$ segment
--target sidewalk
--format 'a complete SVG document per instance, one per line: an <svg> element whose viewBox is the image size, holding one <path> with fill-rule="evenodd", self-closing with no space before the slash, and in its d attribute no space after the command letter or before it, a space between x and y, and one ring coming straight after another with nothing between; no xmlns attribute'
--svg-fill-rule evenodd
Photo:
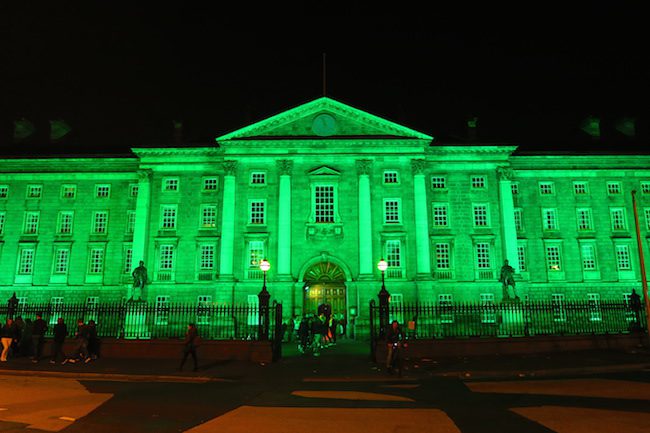
<svg viewBox="0 0 650 433"><path fill-rule="evenodd" d="M113 359L101 358L86 364L50 364L47 358L36 364L24 357L14 358L0 365L0 375L22 375L46 377L64 377L88 380L192 382L253 380L264 377L325 378L345 377L349 378L386 377L382 363L373 363L368 354L368 344L361 342L342 341L337 345L323 350L320 357L299 354L294 344L284 343L283 348L283 357L280 361L270 364L236 361L213 361L199 357L199 370L193 373L191 359L186 362L184 371L177 370L180 360L158 359ZM636 371L650 371L650 350L641 348L630 352L601 350L527 355L465 357L434 359L409 359L407 348L404 354L404 378L417 379L438 376L454 376L466 379L493 378L541 377L565 375L581 375L613 372Z"/></svg>

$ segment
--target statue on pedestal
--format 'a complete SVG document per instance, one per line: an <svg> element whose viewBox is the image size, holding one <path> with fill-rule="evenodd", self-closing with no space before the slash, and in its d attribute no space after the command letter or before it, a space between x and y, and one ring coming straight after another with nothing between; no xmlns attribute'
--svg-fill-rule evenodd
<svg viewBox="0 0 650 433"><path fill-rule="evenodd" d="M141 260L138 267L132 272L133 282L132 288L128 301L142 301L143 296L145 287L148 282L147 270L144 265L144 261Z"/></svg>
<svg viewBox="0 0 650 433"><path fill-rule="evenodd" d="M514 277L515 269L508 264L508 260L505 260L500 272L499 280L502 284L503 298L503 302L511 302L509 301L519 302L520 298L516 294ZM512 286L512 289L514 298L511 298L509 291L509 286Z"/></svg>

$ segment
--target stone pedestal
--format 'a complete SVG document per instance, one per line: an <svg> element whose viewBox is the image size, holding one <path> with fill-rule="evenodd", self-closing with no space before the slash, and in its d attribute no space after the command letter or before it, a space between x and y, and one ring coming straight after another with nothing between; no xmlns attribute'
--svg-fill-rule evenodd
<svg viewBox="0 0 650 433"><path fill-rule="evenodd" d="M124 339L151 339L151 333L146 322L147 312L147 304L143 301L133 301L127 303L126 308L124 331Z"/></svg>

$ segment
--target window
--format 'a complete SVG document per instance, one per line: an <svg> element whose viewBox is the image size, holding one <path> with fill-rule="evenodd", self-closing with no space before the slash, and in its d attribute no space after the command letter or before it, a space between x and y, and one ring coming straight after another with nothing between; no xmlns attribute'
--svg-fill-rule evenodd
<svg viewBox="0 0 650 433"><path fill-rule="evenodd" d="M580 208L576 210L577 227L578 231L590 231L594 229L592 219L592 210L589 208Z"/></svg>
<svg viewBox="0 0 650 433"><path fill-rule="evenodd" d="M18 274L25 275L31 275L34 269L34 265L35 249L33 248L22 248L20 251L18 270Z"/></svg>
<svg viewBox="0 0 650 433"><path fill-rule="evenodd" d="M590 312L590 321L602 321L602 315L600 303L600 293L588 293L587 295L589 308Z"/></svg>
<svg viewBox="0 0 650 433"><path fill-rule="evenodd" d="M615 249L617 265L618 270L631 270L631 261L630 250L628 245L619 245L621 244L615 246Z"/></svg>
<svg viewBox="0 0 650 433"><path fill-rule="evenodd" d="M540 195L552 195L555 193L554 190L554 183L552 182L539 182L539 189Z"/></svg>
<svg viewBox="0 0 650 433"><path fill-rule="evenodd" d="M264 241L258 240L252 240L248 242L247 246L248 258L248 268L247 277L250 279L263 279L263 272L259 268L260 263L265 257L265 246Z"/></svg>
<svg viewBox="0 0 650 433"><path fill-rule="evenodd" d="M3 235L4 233L4 229L6 221L6 212L0 212L0 235Z"/></svg>
<svg viewBox="0 0 650 433"><path fill-rule="evenodd" d="M264 172L252 172L251 175L250 180L250 184L253 185L266 185L266 173Z"/></svg>
<svg viewBox="0 0 650 433"><path fill-rule="evenodd" d="M169 296L157 296L156 299L154 319L154 324L158 326L164 326L168 325L170 312L169 303Z"/></svg>
<svg viewBox="0 0 650 433"><path fill-rule="evenodd" d="M573 184L574 194L577 195L585 195L589 193L588 184L586 181L574 181Z"/></svg>
<svg viewBox="0 0 650 433"><path fill-rule="evenodd" d="M490 293L480 293L480 301L482 309L481 315L481 319L482 323L496 323L496 318L495 299L494 294Z"/></svg>
<svg viewBox="0 0 650 433"><path fill-rule="evenodd" d="M399 176L397 171L384 171L384 183L387 184L399 184Z"/></svg>
<svg viewBox="0 0 650 433"><path fill-rule="evenodd" d="M126 214L126 234L133 234L135 229L136 217L136 212L132 210L128 210Z"/></svg>
<svg viewBox="0 0 650 433"><path fill-rule="evenodd" d="M257 328L259 324L259 297L256 295L247 295L247 309L248 311L247 324L249 328L249 335L251 332L257 335Z"/></svg>
<svg viewBox="0 0 650 433"><path fill-rule="evenodd" d="M642 181L640 184L640 186L642 194L650 194L650 181ZM0 198L2 197L1 192L1 186L0 189Z"/></svg>
<svg viewBox="0 0 650 433"><path fill-rule="evenodd" d="M388 266L386 273L386 278L402 278L401 246L401 240L387 240L385 243L385 255Z"/></svg>
<svg viewBox="0 0 650 433"><path fill-rule="evenodd" d="M471 188L474 189L485 189L486 187L486 177L484 176L478 176L474 175L476 176L471 176Z"/></svg>
<svg viewBox="0 0 650 433"><path fill-rule="evenodd" d="M451 256L450 251L451 251L449 243L435 243L435 251L436 269L447 270L451 268Z"/></svg>
<svg viewBox="0 0 650 433"><path fill-rule="evenodd" d="M389 323L392 323L393 320L397 320L400 324L404 323L404 313L403 294L399 293L391 293L389 299L389 304L390 306L389 311L390 315L389 319Z"/></svg>
<svg viewBox="0 0 650 433"><path fill-rule="evenodd" d="M621 194L622 191L620 182L616 181L617 182L607 182L607 193L610 195L616 195Z"/></svg>
<svg viewBox="0 0 650 433"><path fill-rule="evenodd" d="M215 177L204 177L202 180L202 190L203 192L207 192L216 191L217 189L218 183L218 179Z"/></svg>
<svg viewBox="0 0 650 433"><path fill-rule="evenodd" d="M214 270L215 266L215 244L201 244L200 247L200 259L199 266L200 270Z"/></svg>
<svg viewBox="0 0 650 433"><path fill-rule="evenodd" d="M542 209L542 222L544 230L558 230L557 210L553 208L554 209Z"/></svg>
<svg viewBox="0 0 650 433"><path fill-rule="evenodd" d="M208 325L210 322L210 307L212 304L212 296L208 295L199 295L197 298L197 312L196 325Z"/></svg>
<svg viewBox="0 0 650 433"><path fill-rule="evenodd" d="M23 233L29 235L33 235L38 234L40 214L39 212L25 212L25 217L24 224Z"/></svg>
<svg viewBox="0 0 650 433"><path fill-rule="evenodd" d="M104 249L102 248L94 247L90 249L89 258L88 273L96 275L103 273L104 257Z"/></svg>
<svg viewBox="0 0 650 433"><path fill-rule="evenodd" d="M162 190L165 192L178 192L179 188L179 178L175 177L167 177L162 179Z"/></svg>
<svg viewBox="0 0 650 433"><path fill-rule="evenodd" d="M85 317L86 321L93 320L97 323L98 316L99 297L95 296L90 296L86 298L85 313Z"/></svg>
<svg viewBox="0 0 650 433"><path fill-rule="evenodd" d="M96 211L93 213L92 230L92 234L107 234L108 215L108 211Z"/></svg>
<svg viewBox="0 0 650 433"><path fill-rule="evenodd" d="M61 198L66 199L74 199L76 196L76 192L77 186L73 184L65 184L61 186Z"/></svg>
<svg viewBox="0 0 650 433"><path fill-rule="evenodd" d="M56 324L59 317L62 317L62 313L64 297L52 297L50 301L51 312L50 317L49 324L52 325Z"/></svg>
<svg viewBox="0 0 650 433"><path fill-rule="evenodd" d="M475 249L476 254L475 259L476 267L481 270L491 269L490 250L490 243L481 242L476 244Z"/></svg>
<svg viewBox="0 0 650 433"><path fill-rule="evenodd" d="M7 199L8 197L9 189L8 185L0 185L0 199Z"/></svg>
<svg viewBox="0 0 650 433"><path fill-rule="evenodd" d="M73 211L61 211L58 213L57 224L57 234L64 235L68 235L72 234L73 222L73 215L74 215Z"/></svg>
<svg viewBox="0 0 650 433"><path fill-rule="evenodd" d="M432 176L431 179L431 183L432 189L437 190L442 190L447 188L446 179L444 176Z"/></svg>
<svg viewBox="0 0 650 433"><path fill-rule="evenodd" d="M384 224L398 224L401 222L400 199L384 199Z"/></svg>
<svg viewBox="0 0 650 433"><path fill-rule="evenodd" d="M54 263L53 274L67 274L68 272L70 257L70 248L56 248L54 255Z"/></svg>
<svg viewBox="0 0 650 433"><path fill-rule="evenodd" d="M517 182L512 182L511 185L511 189L512 195L519 195L519 183Z"/></svg>
<svg viewBox="0 0 650 433"><path fill-rule="evenodd" d="M522 273L527 271L526 258L527 254L526 253L526 246L524 245L518 245L517 248L517 253L518 265L519 269Z"/></svg>
<svg viewBox="0 0 650 433"><path fill-rule="evenodd" d="M448 204L444 203L435 203L432 205L433 225L435 227L448 227L449 223L448 216Z"/></svg>
<svg viewBox="0 0 650 433"><path fill-rule="evenodd" d="M553 315L554 321L566 321L566 311L565 307L564 294L552 294L551 302L553 310Z"/></svg>
<svg viewBox="0 0 650 433"><path fill-rule="evenodd" d="M624 208L610 208L610 212L611 224L612 230L625 230L627 229L626 225L625 210Z"/></svg>
<svg viewBox="0 0 650 433"><path fill-rule="evenodd" d="M216 228L217 218L216 214L217 210L216 205L202 205L200 209L201 214L200 215L200 228L205 229L211 229Z"/></svg>
<svg viewBox="0 0 650 433"><path fill-rule="evenodd" d="M43 197L42 196L42 185L28 185L27 188L27 198L34 199Z"/></svg>
<svg viewBox="0 0 650 433"><path fill-rule="evenodd" d="M315 223L333 223L334 221L335 210L334 205L334 186L328 185L317 185L314 190L315 198L314 202L315 206Z"/></svg>
<svg viewBox="0 0 650 433"><path fill-rule="evenodd" d="M562 270L561 256L560 247L559 245L546 245L546 253L547 269L550 271L558 271Z"/></svg>
<svg viewBox="0 0 650 433"><path fill-rule="evenodd" d="M519 208L515 208L514 211L514 217L515 227L517 232L523 232L523 209Z"/></svg>
<svg viewBox="0 0 650 433"><path fill-rule="evenodd" d="M582 268L582 269L588 271L597 269L596 256L596 248L595 244L591 243L581 243Z"/></svg>
<svg viewBox="0 0 650 433"><path fill-rule="evenodd" d="M128 246L124 248L123 261L123 272L124 274L128 274L130 275L133 269L133 251L132 247Z"/></svg>
<svg viewBox="0 0 650 433"><path fill-rule="evenodd" d="M129 184L129 196L132 198L137 198L139 190L139 185L137 184Z"/></svg>
<svg viewBox="0 0 650 433"><path fill-rule="evenodd" d="M95 197L98 198L108 198L110 197L110 193L111 187L109 184L98 184L96 185L95 186Z"/></svg>
<svg viewBox="0 0 650 433"><path fill-rule="evenodd" d="M473 219L475 227L488 227L489 225L488 208L488 204L473 204Z"/></svg>
<svg viewBox="0 0 650 433"><path fill-rule="evenodd" d="M164 230L176 230L177 205L162 205L161 208L161 213L160 228Z"/></svg>
<svg viewBox="0 0 650 433"><path fill-rule="evenodd" d="M453 294L439 294L438 299L438 303L441 311L440 318L441 323L454 323L453 304Z"/></svg>
<svg viewBox="0 0 650 433"><path fill-rule="evenodd" d="M265 224L265 202L266 201L262 200L249 201L249 224Z"/></svg>
<svg viewBox="0 0 650 433"><path fill-rule="evenodd" d="M644 208L644 213L646 224L646 229L649 230L650 230L650 208Z"/></svg>
<svg viewBox="0 0 650 433"><path fill-rule="evenodd" d="M171 271L174 269L175 245L169 244L161 244L159 248L159 258L158 269L161 271Z"/></svg>

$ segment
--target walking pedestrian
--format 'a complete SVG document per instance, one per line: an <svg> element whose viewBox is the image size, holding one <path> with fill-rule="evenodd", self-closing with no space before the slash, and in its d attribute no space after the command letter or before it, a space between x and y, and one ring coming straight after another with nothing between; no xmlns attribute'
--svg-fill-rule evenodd
<svg viewBox="0 0 650 433"><path fill-rule="evenodd" d="M59 358L59 354L63 364L66 362L67 358L63 350L63 346L65 342L65 339L68 335L67 325L65 324L64 319L61 317L57 319L57 324L54 325L53 332L52 356L50 362L51 364L55 364Z"/></svg>
<svg viewBox="0 0 650 433"><path fill-rule="evenodd" d="M8 358L10 349L13 342L15 338L15 328L13 319L7 317L6 322L0 330L0 337L2 345L2 352L0 356L0 362L6 362Z"/></svg>
<svg viewBox="0 0 650 433"><path fill-rule="evenodd" d="M88 327L84 322L83 319L78 319L77 324L77 329L75 333L75 346L73 350L72 357L66 360L71 363L75 363L79 361L88 362L90 361L88 350L88 346L89 336L90 331Z"/></svg>
<svg viewBox="0 0 650 433"><path fill-rule="evenodd" d="M87 359L94 360L99 357L99 339L97 333L96 324L94 320L89 320L87 327L88 327L88 355L89 355Z"/></svg>
<svg viewBox="0 0 650 433"><path fill-rule="evenodd" d="M47 331L48 327L46 321L42 317L42 313L36 313L36 318L33 323L32 336L33 346L35 353L32 362L37 363L39 362L42 356L42 352L45 340L45 335Z"/></svg>
<svg viewBox="0 0 650 433"><path fill-rule="evenodd" d="M193 371L198 371L198 363L196 350L199 344L199 338L198 331L194 323L190 323L187 328L187 329L183 343L183 356L178 370L182 371L184 364L186 361L188 356L191 355L193 360Z"/></svg>
<svg viewBox="0 0 650 433"><path fill-rule="evenodd" d="M16 317L13 323L14 337L11 346L12 356L19 356L21 352L20 351L20 347L22 334L25 327L25 322L21 316L16 316Z"/></svg>

